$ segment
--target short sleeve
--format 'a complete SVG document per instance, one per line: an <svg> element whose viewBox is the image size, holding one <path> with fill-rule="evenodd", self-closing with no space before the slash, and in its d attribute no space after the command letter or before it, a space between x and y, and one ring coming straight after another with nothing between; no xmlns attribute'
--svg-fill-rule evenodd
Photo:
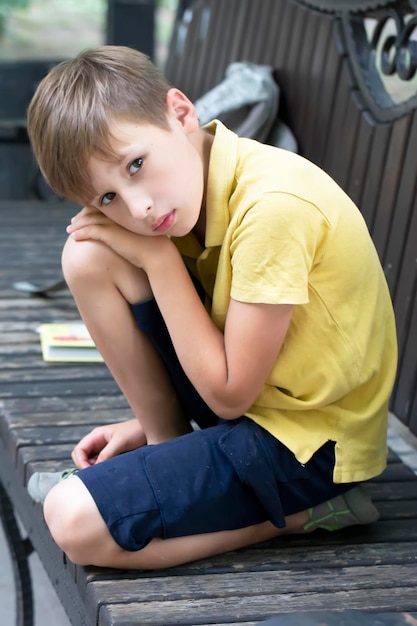
<svg viewBox="0 0 417 626"><path fill-rule="evenodd" d="M325 218L316 206L302 199L288 193L268 193L258 202L246 210L236 225L230 247L232 274L231 297L236 300L246 302L280 304L306 304L309 300L309 276L322 257L326 239L329 233L329 226Z"/></svg>

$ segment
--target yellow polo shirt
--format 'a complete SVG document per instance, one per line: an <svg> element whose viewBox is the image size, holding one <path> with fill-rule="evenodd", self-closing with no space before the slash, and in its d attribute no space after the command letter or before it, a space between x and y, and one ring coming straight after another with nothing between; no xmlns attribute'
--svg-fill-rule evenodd
<svg viewBox="0 0 417 626"><path fill-rule="evenodd" d="M263 389L246 415L277 437L305 464L328 439L336 442L335 482L361 481L381 473L386 463L386 437L388 405L396 371L397 349L394 318L390 296L377 254L360 211L335 182L318 167L298 155L237 136L216 120L205 128L215 135L210 157L206 204L207 218L205 250L191 234L175 241L187 264L196 274L208 295L210 313L217 327L223 331L230 298L244 302L295 304L290 325L281 352Z"/></svg>

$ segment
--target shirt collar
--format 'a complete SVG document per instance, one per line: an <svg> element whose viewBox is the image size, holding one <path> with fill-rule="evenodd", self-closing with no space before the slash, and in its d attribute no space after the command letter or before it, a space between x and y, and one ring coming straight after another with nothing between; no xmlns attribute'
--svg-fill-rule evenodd
<svg viewBox="0 0 417 626"><path fill-rule="evenodd" d="M238 147L238 137L235 133L228 129L218 120L214 120L202 128L215 135L211 150L207 183L206 205L207 219L206 236L205 241L207 247L220 246L223 242L226 231L230 221L229 200L233 189Z"/></svg>

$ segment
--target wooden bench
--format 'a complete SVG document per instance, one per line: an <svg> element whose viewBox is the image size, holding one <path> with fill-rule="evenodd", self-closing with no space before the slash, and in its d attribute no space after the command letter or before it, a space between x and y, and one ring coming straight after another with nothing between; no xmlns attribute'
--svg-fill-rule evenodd
<svg viewBox="0 0 417 626"><path fill-rule="evenodd" d="M410 623L417 618L417 477L392 451L385 474L365 485L381 512L381 520L371 526L279 540L169 570L157 572L126 571L74 566L52 541L43 520L42 508L31 501L25 489L33 471L65 469L74 443L95 425L131 417L129 407L103 364L47 364L42 361L37 328L40 323L78 318L75 305L68 291L57 292L50 298L31 298L11 289L13 281L33 279L49 282L59 273L59 254L65 239L65 226L75 209L67 203L1 202L0 209L0 511L14 557L19 609L17 624L32 625L31 589L25 554L34 546L73 625L91 626L244 624L252 626L275 616L280 624L319 624L312 611L325 611L329 623L336 624L344 609L358 610L357 625ZM332 4L343 7L344 1L316 0L325 13L288 0L200 0L177 21L166 71L168 77L194 99L220 81L228 64L238 59L273 65L282 91L280 114L296 134L301 152L329 171L358 203L370 227L383 262L396 308L400 348L400 366L391 409L412 432L417 432L416 251L416 163L414 146L417 138L415 81L401 80L394 73L385 80L396 93L397 104L391 107L371 66L390 34L394 15L398 24L417 19L408 2L394 2L386 10L381 2L365 0L370 27L380 24L381 35L374 55L367 47L362 13L331 13ZM13 513L17 513L25 530L22 543ZM359 60L351 55L359 49Z"/></svg>

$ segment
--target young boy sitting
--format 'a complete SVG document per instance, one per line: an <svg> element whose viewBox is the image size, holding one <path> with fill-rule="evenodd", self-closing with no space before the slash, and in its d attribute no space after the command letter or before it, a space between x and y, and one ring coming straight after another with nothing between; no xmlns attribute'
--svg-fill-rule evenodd
<svg viewBox="0 0 417 626"><path fill-rule="evenodd" d="M300 156L235 135L216 120L201 129L193 104L181 91L171 86L145 56L129 48L102 46L56 66L40 84L28 110L28 128L35 156L48 182L57 193L85 207L71 220L63 256L63 272L82 316L109 369L128 400L135 419L97 428L81 440L73 452L76 474L34 474L28 484L31 495L44 503L45 519L56 542L75 563L126 568L161 568L235 549L284 534L310 532L318 527L333 530L378 519L377 511L359 483L382 472L386 463L386 433L388 404L396 369L396 337L391 301L380 262L360 212L330 176Z"/></svg>

